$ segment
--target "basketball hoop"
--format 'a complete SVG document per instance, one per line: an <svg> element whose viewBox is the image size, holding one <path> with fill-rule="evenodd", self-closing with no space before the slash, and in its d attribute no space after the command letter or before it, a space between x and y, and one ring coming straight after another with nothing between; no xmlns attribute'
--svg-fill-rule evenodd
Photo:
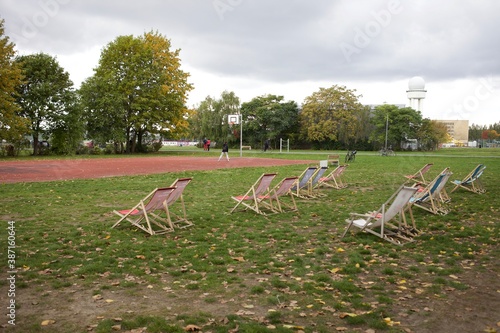
<svg viewBox="0 0 500 333"><path fill-rule="evenodd" d="M232 128L233 128L234 122L229 122L229 127Z"/></svg>

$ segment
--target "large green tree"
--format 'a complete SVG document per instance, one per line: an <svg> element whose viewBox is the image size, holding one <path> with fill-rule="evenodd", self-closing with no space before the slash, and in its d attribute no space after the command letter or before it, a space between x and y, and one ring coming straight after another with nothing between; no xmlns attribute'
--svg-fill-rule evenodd
<svg viewBox="0 0 500 333"><path fill-rule="evenodd" d="M253 145L262 145L265 140L275 141L281 138L286 139L295 138L299 125L299 111L296 102L292 101L284 102L284 96L269 95L265 95L253 98L250 102L242 103L241 112L245 120L243 129L244 135L244 139L249 143Z"/></svg>
<svg viewBox="0 0 500 333"><path fill-rule="evenodd" d="M305 99L300 115L301 133L304 139L314 142L319 143L331 141L341 141L347 146L353 141L355 141L363 125L360 121L364 119L363 113L367 112L366 108L357 100L361 96L356 95L356 90L349 89L344 86L335 85L329 88L322 88Z"/></svg>
<svg viewBox="0 0 500 333"><path fill-rule="evenodd" d="M380 147L384 147L385 143L385 138L387 138L387 145L393 147L393 149L400 149L402 143L406 142L410 139L417 139L422 122L423 119L420 111L417 111L409 107L400 108L396 105L384 104L376 107L371 118L374 129L369 137L374 143Z"/></svg>
<svg viewBox="0 0 500 333"><path fill-rule="evenodd" d="M29 133L29 124L27 120L19 115L21 109L16 102L17 88L23 81L23 76L19 64L15 62L15 55L14 44L10 42L8 37L4 35L4 20L0 20L0 141L5 140L15 146L19 146L25 135ZM15 150L11 150L10 153L14 153Z"/></svg>
<svg viewBox="0 0 500 333"><path fill-rule="evenodd" d="M69 131L76 128L75 124L69 122L79 121L79 117L73 114L77 109L76 105L75 93L73 89L73 84L69 78L69 74L62 68L54 57L43 53L34 54L16 57L16 61L21 67L26 80L17 88L19 93L17 101L21 108L21 115L29 119L31 126L31 134L33 139L34 155L38 154L39 147L38 143L40 138L44 138L49 139L55 130L64 131L64 127ZM75 133L67 133L72 135Z"/></svg>
<svg viewBox="0 0 500 333"><path fill-rule="evenodd" d="M88 125L89 134L101 140L125 141L127 152L144 151L143 138L150 133L157 133L165 135L178 133L185 130L187 122L186 115L188 111L185 105L188 93L193 87L187 81L189 74L181 70L181 65L179 56L180 50L171 50L171 44L169 40L159 33L150 32L138 37L130 36L120 36L106 46L102 52L98 66L94 71L94 75L82 84L81 92Z"/></svg>

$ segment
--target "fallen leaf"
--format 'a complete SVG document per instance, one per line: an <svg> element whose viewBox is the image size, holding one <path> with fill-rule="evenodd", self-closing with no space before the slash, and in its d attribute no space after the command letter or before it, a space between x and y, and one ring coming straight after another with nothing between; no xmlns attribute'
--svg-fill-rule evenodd
<svg viewBox="0 0 500 333"><path fill-rule="evenodd" d="M55 320L43 320L41 324L41 326L46 326L51 325L55 323Z"/></svg>
<svg viewBox="0 0 500 333"><path fill-rule="evenodd" d="M202 329L198 326L194 325L187 325L184 329L185 331L190 332L200 331Z"/></svg>

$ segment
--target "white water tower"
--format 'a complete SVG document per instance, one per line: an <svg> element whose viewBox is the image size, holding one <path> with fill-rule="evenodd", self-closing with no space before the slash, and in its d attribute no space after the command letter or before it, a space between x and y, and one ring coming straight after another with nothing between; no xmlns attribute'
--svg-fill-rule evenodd
<svg viewBox="0 0 500 333"><path fill-rule="evenodd" d="M426 94L425 86L425 82L423 78L418 76L410 78L408 85L407 95L409 100L410 107L417 111L422 111L423 107L423 100Z"/></svg>

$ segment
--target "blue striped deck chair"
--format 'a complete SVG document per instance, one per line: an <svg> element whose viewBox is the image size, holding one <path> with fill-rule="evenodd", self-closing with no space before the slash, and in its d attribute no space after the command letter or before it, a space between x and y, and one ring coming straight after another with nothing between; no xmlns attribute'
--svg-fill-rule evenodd
<svg viewBox="0 0 500 333"><path fill-rule="evenodd" d="M443 194L444 188L448 180L452 173L449 168L445 168L434 180L424 187L420 187L416 186L418 190L417 192L410 200L411 205L421 208L433 214L442 215L448 214L449 210L445 202Z"/></svg>
<svg viewBox="0 0 500 333"><path fill-rule="evenodd" d="M482 164L477 165L463 180L457 180L451 181L455 186L451 192L454 192L456 189L461 188L474 193L481 194L487 192L480 178L486 167Z"/></svg>
<svg viewBox="0 0 500 333"><path fill-rule="evenodd" d="M319 167L313 166L305 169L299 177L299 183L291 189L293 195L298 197L307 199L311 197L312 191L312 187L311 185L314 178L313 178L317 171Z"/></svg>

